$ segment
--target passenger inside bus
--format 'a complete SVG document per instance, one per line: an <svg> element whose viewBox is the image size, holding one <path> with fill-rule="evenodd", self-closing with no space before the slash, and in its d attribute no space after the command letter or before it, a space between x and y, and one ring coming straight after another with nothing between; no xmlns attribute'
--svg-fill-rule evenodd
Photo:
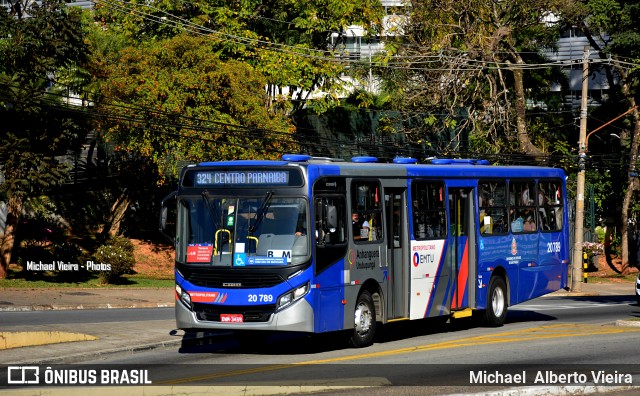
<svg viewBox="0 0 640 396"><path fill-rule="evenodd" d="M352 214L352 225L354 240L368 240L370 227L369 222L365 220L361 222L358 213L354 212Z"/></svg>
<svg viewBox="0 0 640 396"><path fill-rule="evenodd" d="M533 212L526 217L523 227L524 232L529 232L536 231L537 227L535 221L533 217Z"/></svg>

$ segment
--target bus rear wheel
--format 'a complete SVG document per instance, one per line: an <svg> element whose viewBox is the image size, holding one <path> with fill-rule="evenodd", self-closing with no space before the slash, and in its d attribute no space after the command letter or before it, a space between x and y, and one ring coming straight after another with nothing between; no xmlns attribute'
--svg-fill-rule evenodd
<svg viewBox="0 0 640 396"><path fill-rule="evenodd" d="M506 286L504 278L497 276L491 278L489 286L489 291L487 304L487 308L485 312L484 323L492 327L499 327L503 325L505 321L507 312L507 301Z"/></svg>
<svg viewBox="0 0 640 396"><path fill-rule="evenodd" d="M368 291L363 291L359 296L356 304L354 313L355 319L354 331L349 340L351 345L357 348L368 346L372 344L376 328L376 318L375 307L371 295Z"/></svg>

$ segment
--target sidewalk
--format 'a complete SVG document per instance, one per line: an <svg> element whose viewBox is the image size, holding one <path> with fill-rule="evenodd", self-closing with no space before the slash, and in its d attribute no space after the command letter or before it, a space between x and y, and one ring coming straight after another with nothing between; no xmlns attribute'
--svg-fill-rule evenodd
<svg viewBox="0 0 640 396"><path fill-rule="evenodd" d="M6 319L10 313L46 310L137 308L174 307L174 289L166 288L161 289L143 288L138 289L122 288L88 289L32 289L6 288L0 290L0 365L7 364L15 365L71 363L89 359L99 359L110 354L146 350L165 347L178 348L186 342L196 341L197 334L185 336L184 332L175 328L175 321L170 314L170 319L146 321L130 321L107 323L64 323L47 325L36 323L26 326L13 325ZM580 293L561 290L549 295L570 297L591 296L634 296L634 282L614 283L598 283L594 280L590 283L582 283ZM6 346L12 342L18 343L20 347L11 348ZM48 345L44 349L41 345Z"/></svg>
<svg viewBox="0 0 640 396"><path fill-rule="evenodd" d="M589 278L588 282L580 284L581 292L575 292L564 290L560 290L550 294L547 296L611 296L615 295L620 296L635 296L635 283L632 281L617 282L617 283L602 282L597 278Z"/></svg>
<svg viewBox="0 0 640 396"><path fill-rule="evenodd" d="M172 288L115 288L93 289L51 288L53 289L2 288L0 292L0 364L42 364L71 363L87 359L98 359L113 353L132 352L142 350L172 346L180 347L185 333L175 328L175 321L172 316L167 320L139 321L128 321L113 323L63 323L46 325L37 323L18 327L2 317L16 312L91 309L144 308L170 308L174 306L174 292Z"/></svg>
<svg viewBox="0 0 640 396"><path fill-rule="evenodd" d="M74 309L140 308L174 307L174 292L172 288L106 288L102 289L92 288L75 289L71 288L0 288L0 312L5 311L59 310Z"/></svg>

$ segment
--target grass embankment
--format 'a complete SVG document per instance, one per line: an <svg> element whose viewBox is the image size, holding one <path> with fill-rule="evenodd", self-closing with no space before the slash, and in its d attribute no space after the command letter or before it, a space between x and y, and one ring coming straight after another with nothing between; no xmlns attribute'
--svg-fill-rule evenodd
<svg viewBox="0 0 640 396"><path fill-rule="evenodd" d="M9 266L7 279L0 279L0 288L121 288L134 287L155 288L174 287L173 272L173 250L165 245L159 245L137 239L133 239L135 264L133 269L134 274L124 275L115 282L108 284L103 284L97 272L81 271L28 271L19 265L13 264Z"/></svg>

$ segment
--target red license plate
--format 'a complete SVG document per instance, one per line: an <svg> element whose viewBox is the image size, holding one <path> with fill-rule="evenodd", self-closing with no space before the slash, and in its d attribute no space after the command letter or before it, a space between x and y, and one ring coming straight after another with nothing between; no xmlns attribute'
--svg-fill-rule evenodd
<svg viewBox="0 0 640 396"><path fill-rule="evenodd" d="M221 314L220 317L220 321L224 323L241 323L244 321L243 316L242 314Z"/></svg>

